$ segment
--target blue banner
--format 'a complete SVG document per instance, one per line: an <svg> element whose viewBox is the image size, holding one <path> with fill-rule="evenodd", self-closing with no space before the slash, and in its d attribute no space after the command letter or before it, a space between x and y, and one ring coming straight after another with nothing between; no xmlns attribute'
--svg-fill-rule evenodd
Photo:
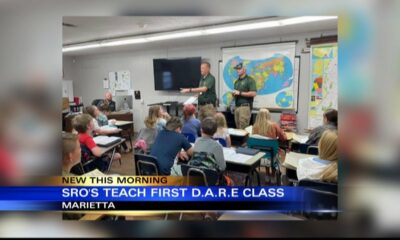
<svg viewBox="0 0 400 240"><path fill-rule="evenodd" d="M105 210L138 210L142 211L146 210L153 211L168 210L172 211L187 210L264 210L291 211L301 210L306 207L319 210L319 203L327 201L312 194L313 192L301 187L205 187L183 186L133 186L129 187L113 186L38 186L25 187L0 187L0 211L41 211L54 210L58 211Z"/></svg>
<svg viewBox="0 0 400 240"><path fill-rule="evenodd" d="M299 187L214 187L172 186L120 187L108 186L94 187L53 186L49 187L0 187L0 200L6 200L11 201L15 200L34 201L143 201L147 202L172 201L191 201L195 202L202 201L212 202L219 201L253 201L276 202L297 202L301 201L303 188Z"/></svg>

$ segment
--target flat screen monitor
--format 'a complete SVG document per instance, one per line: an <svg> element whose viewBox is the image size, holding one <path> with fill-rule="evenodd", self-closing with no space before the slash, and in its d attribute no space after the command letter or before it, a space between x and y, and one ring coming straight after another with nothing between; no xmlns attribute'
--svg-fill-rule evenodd
<svg viewBox="0 0 400 240"><path fill-rule="evenodd" d="M132 109L133 99L131 95L122 95L120 96L116 96L112 99L115 101L116 105L116 111L126 110L130 110Z"/></svg>
<svg viewBox="0 0 400 240"><path fill-rule="evenodd" d="M153 59L154 77L155 90L180 90L180 88L191 88L198 87L199 82L201 75L200 73L201 57L191 57L193 58L169 59Z"/></svg>

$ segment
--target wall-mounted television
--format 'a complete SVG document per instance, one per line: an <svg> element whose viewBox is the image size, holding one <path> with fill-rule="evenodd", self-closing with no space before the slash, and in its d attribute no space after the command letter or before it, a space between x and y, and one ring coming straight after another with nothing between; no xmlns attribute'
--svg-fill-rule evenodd
<svg viewBox="0 0 400 240"><path fill-rule="evenodd" d="M181 88L191 88L198 87L199 82L201 75L200 73L201 57L190 57L192 58L168 59L153 59L154 78L155 90L178 90Z"/></svg>

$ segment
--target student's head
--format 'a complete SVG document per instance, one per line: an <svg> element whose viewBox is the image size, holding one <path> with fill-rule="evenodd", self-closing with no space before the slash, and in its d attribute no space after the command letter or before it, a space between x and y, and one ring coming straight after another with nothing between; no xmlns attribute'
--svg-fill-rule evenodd
<svg viewBox="0 0 400 240"><path fill-rule="evenodd" d="M73 128L79 133L84 133L89 132L94 128L93 123L92 119L94 119L88 114L80 114L74 118L72 122L73 124Z"/></svg>
<svg viewBox="0 0 400 240"><path fill-rule="evenodd" d="M267 108L262 108L259 110L259 114L258 112L257 117L260 117L262 119L271 120L271 114Z"/></svg>
<svg viewBox="0 0 400 240"><path fill-rule="evenodd" d="M210 70L210 63L206 61L203 61L201 64L200 71L201 69L201 75L203 76L207 76L205 75L209 74Z"/></svg>
<svg viewBox="0 0 400 240"><path fill-rule="evenodd" d="M112 101L112 96L111 92L107 91L105 94L105 99L109 101Z"/></svg>
<svg viewBox="0 0 400 240"><path fill-rule="evenodd" d="M63 144L62 154L63 164L63 168L67 170L68 171L75 165L81 161L81 149L78 137L76 134L70 133L64 133L62 134Z"/></svg>
<svg viewBox="0 0 400 240"><path fill-rule="evenodd" d="M198 116L200 121L201 121L206 118L209 117L214 117L216 113L216 109L215 108L212 104L209 104L201 107L199 112L199 116Z"/></svg>
<svg viewBox="0 0 400 240"><path fill-rule="evenodd" d="M213 117L208 117L201 121L201 127L202 133L208 136L212 136L216 133L217 129L218 128L216 119Z"/></svg>
<svg viewBox="0 0 400 240"><path fill-rule="evenodd" d="M322 159L332 161L337 161L338 159L338 136L337 131L331 130L325 130L320 138L318 147L319 149L319 157Z"/></svg>
<svg viewBox="0 0 400 240"><path fill-rule="evenodd" d="M145 120L145 124L147 128L154 128L158 118L159 118L160 114L160 112L161 106L157 105L156 105L149 107L148 115Z"/></svg>
<svg viewBox="0 0 400 240"><path fill-rule="evenodd" d="M96 106L92 105L90 106L89 106L85 108L85 112L94 118L96 118L100 113L99 109Z"/></svg>
<svg viewBox="0 0 400 240"><path fill-rule="evenodd" d="M180 119L179 118L174 116L175 117L171 117L167 122L166 125L166 129L170 131L173 131L180 132L182 127L182 123Z"/></svg>
<svg viewBox="0 0 400 240"><path fill-rule="evenodd" d="M338 158L338 136L337 131L333 130L325 130L321 137L321 138L319 142L319 157L324 160L327 160L333 162L322 172L321 179L321 180L326 181L333 182L337 182L338 174L338 168L337 164Z"/></svg>
<svg viewBox="0 0 400 240"><path fill-rule="evenodd" d="M227 124L226 119L223 113L219 112L215 114L215 119L217 123L217 127L220 128L227 128Z"/></svg>
<svg viewBox="0 0 400 240"><path fill-rule="evenodd" d="M331 124L337 127L338 123L338 111L334 109L327 109L329 110L325 111L323 116L324 118L324 124Z"/></svg>
<svg viewBox="0 0 400 240"><path fill-rule="evenodd" d="M255 122L253 126L253 132L254 134L258 134L263 136L267 136L270 131L272 127L271 122L271 115L268 109L264 108L261 108L257 114Z"/></svg>
<svg viewBox="0 0 400 240"><path fill-rule="evenodd" d="M196 110L195 106L192 104L188 104L184 105L183 111L184 119L186 120L193 116L195 114Z"/></svg>

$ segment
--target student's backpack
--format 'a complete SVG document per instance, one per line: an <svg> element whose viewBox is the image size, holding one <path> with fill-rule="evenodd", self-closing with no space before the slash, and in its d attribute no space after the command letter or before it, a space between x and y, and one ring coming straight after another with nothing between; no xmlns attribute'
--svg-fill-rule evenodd
<svg viewBox="0 0 400 240"><path fill-rule="evenodd" d="M208 169L217 171L218 173L220 172L214 156L214 154L205 152L194 152L193 157L189 160L187 165L192 166L198 168Z"/></svg>
<svg viewBox="0 0 400 240"><path fill-rule="evenodd" d="M201 169L207 169L215 171L218 173L219 177L218 185L221 186L233 186L234 184L231 178L227 176L226 176L220 171L215 159L214 154L205 152L194 152L193 157L188 161L187 165Z"/></svg>

